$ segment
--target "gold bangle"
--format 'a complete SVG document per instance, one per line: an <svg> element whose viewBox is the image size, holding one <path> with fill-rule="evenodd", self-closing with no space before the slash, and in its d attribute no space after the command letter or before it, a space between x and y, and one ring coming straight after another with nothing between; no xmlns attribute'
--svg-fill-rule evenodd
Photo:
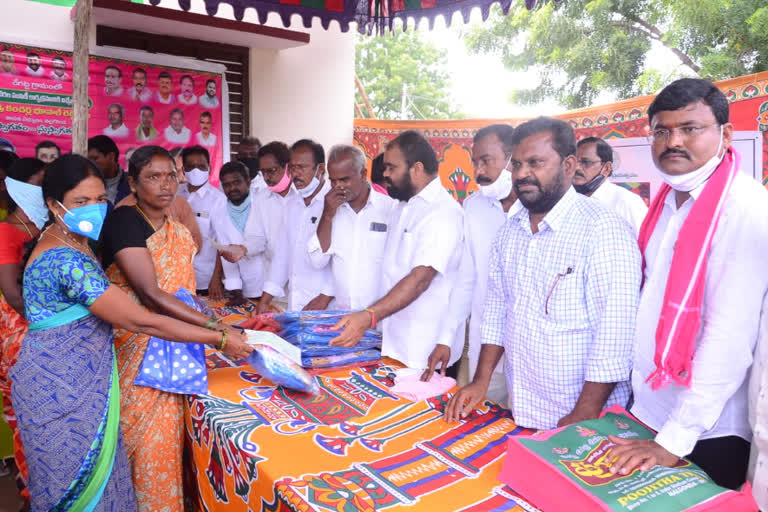
<svg viewBox="0 0 768 512"><path fill-rule="evenodd" d="M221 343L219 349L219 350L223 350L225 348L227 339L227 333L226 329L221 331L222 335Z"/></svg>

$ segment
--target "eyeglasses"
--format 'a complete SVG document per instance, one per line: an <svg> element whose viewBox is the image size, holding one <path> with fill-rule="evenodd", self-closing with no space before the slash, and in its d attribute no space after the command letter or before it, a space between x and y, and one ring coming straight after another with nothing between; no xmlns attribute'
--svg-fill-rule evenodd
<svg viewBox="0 0 768 512"><path fill-rule="evenodd" d="M590 167L596 164L603 163L601 160L591 160L584 158L583 159L579 159L578 161L581 167L586 168Z"/></svg>
<svg viewBox="0 0 768 512"><path fill-rule="evenodd" d="M292 173L299 172L306 172L311 170L314 168L316 171L317 165L314 166L306 164L289 164L287 167L288 171Z"/></svg>
<svg viewBox="0 0 768 512"><path fill-rule="evenodd" d="M273 176L279 173L279 172L284 169L280 167L275 167L271 168L265 168L259 169L259 172L261 172L263 176L267 177L268 176Z"/></svg>
<svg viewBox="0 0 768 512"><path fill-rule="evenodd" d="M718 125L718 123L712 123L700 126L690 125L680 127L664 128L658 128L652 129L650 136L654 144L667 143L671 134L678 134L683 140L692 140L699 136L707 128Z"/></svg>

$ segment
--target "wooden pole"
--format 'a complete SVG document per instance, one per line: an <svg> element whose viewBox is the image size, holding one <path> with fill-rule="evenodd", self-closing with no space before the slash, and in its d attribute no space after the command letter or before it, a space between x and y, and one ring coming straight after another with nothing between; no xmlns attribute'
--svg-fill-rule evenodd
<svg viewBox="0 0 768 512"><path fill-rule="evenodd" d="M376 119L376 116L373 110L370 102L365 91L363 86L356 73L355 74L355 83L358 90L363 100L365 106L371 119Z"/></svg>
<svg viewBox="0 0 768 512"><path fill-rule="evenodd" d="M354 104L354 105L356 116L359 118L364 118L364 115L362 110L360 106L356 101Z"/></svg>
<svg viewBox="0 0 768 512"><path fill-rule="evenodd" d="M72 152L87 157L88 121L88 88L89 40L93 0L77 0L74 24L73 81L72 143Z"/></svg>

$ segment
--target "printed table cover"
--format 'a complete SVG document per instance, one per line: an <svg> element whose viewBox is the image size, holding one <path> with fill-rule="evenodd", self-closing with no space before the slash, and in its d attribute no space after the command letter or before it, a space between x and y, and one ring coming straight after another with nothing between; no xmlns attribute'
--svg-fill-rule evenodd
<svg viewBox="0 0 768 512"><path fill-rule="evenodd" d="M389 510L458 511L532 511L536 510L498 480L508 434L531 434L513 423L509 411L488 400L463 422L449 425L441 418L450 394L414 403L389 393L398 364L388 359L370 366L328 372L317 377L322 392L312 397L273 386L247 366L236 366L214 351L208 355L210 395L187 396L185 420L202 511L336 511L347 512Z"/></svg>

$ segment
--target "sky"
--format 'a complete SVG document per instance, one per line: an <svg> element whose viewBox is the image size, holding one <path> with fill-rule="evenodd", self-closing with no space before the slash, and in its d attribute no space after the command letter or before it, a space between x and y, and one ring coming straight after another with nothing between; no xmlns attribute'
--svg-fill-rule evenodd
<svg viewBox="0 0 768 512"><path fill-rule="evenodd" d="M538 81L536 71L513 72L506 69L498 55L470 55L462 38L462 33L466 33L474 26L482 24L480 9L473 9L469 23L464 24L459 12L454 15L452 26L447 29L442 16L435 21L434 28L430 31L425 20L419 25L418 29L424 39L447 51L448 71L452 79L451 95L462 111L470 118L505 118L528 117L561 113L566 109L553 100L548 100L536 105L517 105L510 102L508 98L518 83L526 87ZM648 61L662 64L662 72L670 72L680 66L678 59L660 44L653 42L652 49L647 58ZM616 97L611 93L603 93L595 104L607 104L616 101Z"/></svg>

